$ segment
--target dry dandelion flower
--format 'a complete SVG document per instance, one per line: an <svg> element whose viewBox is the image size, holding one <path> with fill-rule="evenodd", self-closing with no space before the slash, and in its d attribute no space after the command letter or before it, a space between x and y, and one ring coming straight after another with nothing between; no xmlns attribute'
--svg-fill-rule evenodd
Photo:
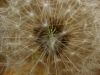
<svg viewBox="0 0 100 75"><path fill-rule="evenodd" d="M99 75L100 73L100 68L99 52L96 47L97 47L97 32L98 34L97 27L95 19L95 16L90 8L92 4L89 6L87 6L90 1L89 2L84 0L1 0L0 3L0 47L1 45L0 53L1 51L0 58L0 62L2 66L0 66L0 75Z"/></svg>

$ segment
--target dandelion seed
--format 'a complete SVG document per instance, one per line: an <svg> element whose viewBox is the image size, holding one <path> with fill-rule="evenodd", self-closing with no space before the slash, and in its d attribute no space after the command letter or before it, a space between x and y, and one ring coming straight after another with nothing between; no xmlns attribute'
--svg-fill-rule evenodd
<svg viewBox="0 0 100 75"><path fill-rule="evenodd" d="M20 10L14 7L12 7L12 12L16 13L17 14L21 13L20 12Z"/></svg>
<svg viewBox="0 0 100 75"><path fill-rule="evenodd" d="M29 38L35 38L31 35L29 35Z"/></svg>
<svg viewBox="0 0 100 75"><path fill-rule="evenodd" d="M75 55L76 53L75 52L71 52L71 56Z"/></svg>
<svg viewBox="0 0 100 75"><path fill-rule="evenodd" d="M20 28L20 25L16 24L15 26L17 29Z"/></svg>
<svg viewBox="0 0 100 75"><path fill-rule="evenodd" d="M34 13L33 12L29 12L29 16L32 17L34 16Z"/></svg>
<svg viewBox="0 0 100 75"><path fill-rule="evenodd" d="M47 27L48 25L47 21L46 23L43 24L44 27Z"/></svg>
<svg viewBox="0 0 100 75"><path fill-rule="evenodd" d="M48 3L43 3L44 8L47 8L48 7Z"/></svg>
<svg viewBox="0 0 100 75"><path fill-rule="evenodd" d="M26 4L29 3L27 4L31 3L32 0L26 0Z"/></svg>
<svg viewBox="0 0 100 75"><path fill-rule="evenodd" d="M68 31L63 31L61 34L61 35L65 35L67 32Z"/></svg>

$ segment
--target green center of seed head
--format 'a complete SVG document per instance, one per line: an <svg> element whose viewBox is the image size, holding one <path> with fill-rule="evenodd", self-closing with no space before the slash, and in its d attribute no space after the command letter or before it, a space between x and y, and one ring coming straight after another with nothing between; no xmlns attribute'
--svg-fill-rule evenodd
<svg viewBox="0 0 100 75"><path fill-rule="evenodd" d="M54 49L56 41L55 33L55 29L53 28L48 28L48 41L47 39L48 43L49 49L54 50L55 48Z"/></svg>

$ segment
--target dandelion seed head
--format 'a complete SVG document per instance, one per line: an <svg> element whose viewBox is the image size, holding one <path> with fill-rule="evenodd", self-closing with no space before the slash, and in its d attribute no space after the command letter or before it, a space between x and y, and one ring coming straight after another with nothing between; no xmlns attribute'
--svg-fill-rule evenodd
<svg viewBox="0 0 100 75"><path fill-rule="evenodd" d="M96 35L98 31L97 30L96 24L94 24L94 16L92 11L93 10L88 8L92 7L91 8L96 5L95 3L89 4L90 0L89 2L85 0L16 0L18 1L12 0L7 0L8 6L8 10L4 12L0 13L0 18L1 16L0 22L1 26L0 31L1 31L0 35L0 52L1 50L4 55L6 55L7 60L7 64L5 64L7 69L5 70L4 75L8 75L9 73L13 73L10 75L49 75L47 74L54 75L84 75L88 72L88 75L92 75L89 72L91 72L90 70L92 63L97 59L92 57L94 56L100 56L96 54L94 55L93 55L96 50L96 44L94 46L94 40L95 42L96 38L99 38L99 34L98 36ZM89 65L88 60L91 59L94 61L90 61L91 62ZM88 70L86 70L82 68L86 68ZM97 74L93 72L92 72L95 75ZM0 8L0 12L2 11ZM89 68L87 68L88 65ZM99 62L94 63L98 63Z"/></svg>

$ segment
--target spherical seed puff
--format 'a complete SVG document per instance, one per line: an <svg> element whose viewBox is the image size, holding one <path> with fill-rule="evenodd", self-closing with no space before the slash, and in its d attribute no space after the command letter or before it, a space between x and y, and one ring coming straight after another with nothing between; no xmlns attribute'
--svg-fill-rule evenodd
<svg viewBox="0 0 100 75"><path fill-rule="evenodd" d="M97 40L99 38L97 33L99 32L97 29L99 25L96 16L94 12L93 14L94 7L93 7L95 3L88 5L93 1L77 0L16 0L18 1L12 0L6 0L5 2L1 1L0 12L0 25L1 23L0 30L0 34L3 36L0 36L1 44L1 50L0 50L3 55L5 55L6 60L5 64L2 60L1 63L4 63L6 66L2 74L7 75L87 75L85 74L92 75L99 75L99 52L97 48L98 46Z"/></svg>

